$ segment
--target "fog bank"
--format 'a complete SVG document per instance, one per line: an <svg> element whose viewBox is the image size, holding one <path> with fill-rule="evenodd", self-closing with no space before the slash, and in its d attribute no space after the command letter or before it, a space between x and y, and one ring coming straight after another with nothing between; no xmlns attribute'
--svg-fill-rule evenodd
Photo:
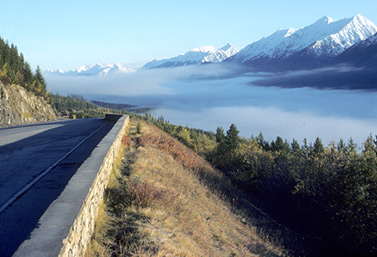
<svg viewBox="0 0 377 257"><path fill-rule="evenodd" d="M305 87L294 86L285 88L275 87L276 83L265 86L259 86L261 81L277 81L278 76L285 78L285 82L296 76L302 78L306 75L322 74L335 71L324 70L306 74L305 72L285 74L247 73L232 66L220 65L201 65L167 69L142 70L131 74L125 74L109 77L79 77L47 76L48 85L54 93L67 94L78 94L90 99L112 102L137 105L155 108L152 112L155 116L163 115L167 120L178 124L215 131L216 127L221 126L227 129L232 122L239 128L241 136L249 137L262 131L266 139L272 140L279 136L290 140L294 138L301 141L305 138L312 142L318 136L322 138L325 143L342 138L346 141L351 137L359 144L365 140L370 133L377 134L377 93L369 91L345 90L321 90ZM338 74L349 72L343 68Z"/></svg>

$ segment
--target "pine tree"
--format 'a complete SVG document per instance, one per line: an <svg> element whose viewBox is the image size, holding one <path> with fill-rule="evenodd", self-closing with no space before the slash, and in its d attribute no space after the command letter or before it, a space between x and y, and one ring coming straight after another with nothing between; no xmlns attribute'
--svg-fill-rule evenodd
<svg viewBox="0 0 377 257"><path fill-rule="evenodd" d="M364 148L363 151L364 153L368 152L372 152L377 150L376 149L373 141L372 135L370 135L367 139L364 144Z"/></svg>
<svg viewBox="0 0 377 257"><path fill-rule="evenodd" d="M23 69L22 69L25 82L26 86L32 84L33 80L33 74L30 66L29 63L25 62L23 66Z"/></svg>
<svg viewBox="0 0 377 257"><path fill-rule="evenodd" d="M240 140L239 135L238 137L239 132L235 124L231 124L230 128L229 129L225 138L225 142L227 146L227 150L229 151L233 151L234 150L238 147Z"/></svg>
<svg viewBox="0 0 377 257"><path fill-rule="evenodd" d="M224 141L225 137L225 133L223 128L222 127L218 127L216 131L216 142L218 143L222 143Z"/></svg>
<svg viewBox="0 0 377 257"><path fill-rule="evenodd" d="M294 139L293 138L291 145L292 150L294 153L298 153L300 150L300 146L298 142Z"/></svg>
<svg viewBox="0 0 377 257"><path fill-rule="evenodd" d="M345 153L346 151L346 146L343 140L344 139L340 139L339 144L338 142L337 148L338 152Z"/></svg>
<svg viewBox="0 0 377 257"><path fill-rule="evenodd" d="M322 142L320 138L318 137L317 137L313 146L313 152L317 154L324 152L324 147Z"/></svg>
<svg viewBox="0 0 377 257"><path fill-rule="evenodd" d="M41 72L41 70L39 66L37 66L36 72L34 78L36 82L36 86L37 94L45 97L47 92L46 89L46 83L43 76Z"/></svg>
<svg viewBox="0 0 377 257"><path fill-rule="evenodd" d="M347 154L355 153L357 148L357 146L354 142L352 138L350 138L348 143L347 146Z"/></svg>
<svg viewBox="0 0 377 257"><path fill-rule="evenodd" d="M18 63L19 57L17 47L12 44L10 50L10 67L12 72L11 73L13 77L12 79L14 79L15 74L18 69Z"/></svg>
<svg viewBox="0 0 377 257"><path fill-rule="evenodd" d="M41 70L39 66L38 65L36 71L35 76L35 80L42 84L42 86L46 87L46 83L42 74Z"/></svg>
<svg viewBox="0 0 377 257"><path fill-rule="evenodd" d="M260 132L258 136L257 135L256 139L258 143L264 150L269 151L270 149L270 145L268 141L264 140L264 137L262 132Z"/></svg>
<svg viewBox="0 0 377 257"><path fill-rule="evenodd" d="M27 89L27 90L37 94L44 97L47 101L49 97L46 88L46 82L42 75L40 68L38 67L34 76L29 64L25 62L23 54L18 52L17 47L13 44L10 45L1 38L0 39L0 79L2 83L9 84L17 84Z"/></svg>
<svg viewBox="0 0 377 257"><path fill-rule="evenodd" d="M284 142L282 138L279 135L276 139L276 141L272 141L271 144L271 149L274 151L278 151L282 150L284 146Z"/></svg>

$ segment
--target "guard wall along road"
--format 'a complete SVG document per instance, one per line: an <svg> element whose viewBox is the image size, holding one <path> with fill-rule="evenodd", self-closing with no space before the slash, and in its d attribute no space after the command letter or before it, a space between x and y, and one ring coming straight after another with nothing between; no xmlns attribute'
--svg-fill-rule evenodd
<svg viewBox="0 0 377 257"><path fill-rule="evenodd" d="M108 134L103 139L94 150L89 158L84 162L71 179L66 187L58 199L54 201L39 220L39 227L32 232L30 238L23 242L16 252L14 256L18 257L29 256L41 257L46 256L82 256L86 249L94 229L94 225L98 212L99 205L103 198L104 191L108 183L112 166L117 155L121 144L121 140L125 132L129 120L129 116L121 116ZM109 116L110 119L115 116Z"/></svg>

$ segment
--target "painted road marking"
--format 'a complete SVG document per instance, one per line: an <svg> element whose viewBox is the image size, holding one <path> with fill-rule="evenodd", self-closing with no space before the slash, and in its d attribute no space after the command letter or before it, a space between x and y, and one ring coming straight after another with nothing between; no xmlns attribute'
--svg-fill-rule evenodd
<svg viewBox="0 0 377 257"><path fill-rule="evenodd" d="M45 170L43 171L35 178L27 184L20 190L15 194L6 202L0 207L0 214L3 212L21 196L43 177L47 174L61 162L66 158L73 152L88 139L96 133L106 125L107 124L104 124L77 144L68 152L54 163Z"/></svg>

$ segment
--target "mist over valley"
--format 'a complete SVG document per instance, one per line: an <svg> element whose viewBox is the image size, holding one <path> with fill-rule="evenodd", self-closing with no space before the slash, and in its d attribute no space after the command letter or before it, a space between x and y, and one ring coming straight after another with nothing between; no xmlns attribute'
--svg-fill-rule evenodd
<svg viewBox="0 0 377 257"><path fill-rule="evenodd" d="M279 136L289 140L295 139L301 141L306 137L311 143L318 137L322 138L325 143L336 142L341 138L345 140L352 138L356 143L361 144L369 135L377 133L377 107L375 103L377 92L372 90L357 90L335 89L337 84L332 83L330 88L327 80L317 80L317 87L313 88L308 85L312 78L327 77L336 72L340 74L348 74L349 70L326 69L322 70L293 72L284 74L266 73L246 73L241 69L230 68L226 65L213 65L186 66L174 68L164 68L148 70L140 70L134 73L121 74L107 77L87 77L46 75L46 78L53 92L61 94L76 94L81 95L90 100L97 100L114 103L130 104L142 107L152 108L151 113L156 117L162 116L171 123L214 131L219 125L226 129L233 123L237 125L241 135L246 137L255 136L262 132L267 140L272 140ZM342 83L337 87L342 89Z"/></svg>

